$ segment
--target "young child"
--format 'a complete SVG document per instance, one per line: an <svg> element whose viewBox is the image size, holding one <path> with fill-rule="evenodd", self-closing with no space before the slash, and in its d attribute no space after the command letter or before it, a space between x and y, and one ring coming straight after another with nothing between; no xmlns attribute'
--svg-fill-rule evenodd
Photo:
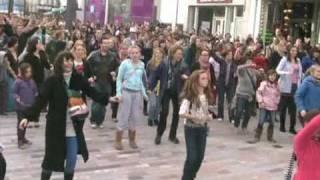
<svg viewBox="0 0 320 180"><path fill-rule="evenodd" d="M256 131L254 143L260 142L260 138L263 130L263 124L268 121L269 121L269 126L267 130L267 137L268 141L274 143L276 142L273 137L274 131L274 123L276 116L276 114L280 100L280 91L277 82L277 74L275 70L269 70L267 73L267 80L261 82L260 86L257 91L256 96L257 101L259 105L260 111L260 115L258 125Z"/></svg>
<svg viewBox="0 0 320 180"><path fill-rule="evenodd" d="M185 129L185 138L187 151L187 155L184 167L182 180L194 179L200 167L204 157L206 146L206 142L208 130L207 123L210 120L212 120L212 116L209 112L208 107L209 102L213 100L211 88L208 84L209 84L209 78L207 72L203 70L198 70L194 71L187 81L182 96L183 99L180 107L179 116L184 119Z"/></svg>
<svg viewBox="0 0 320 180"><path fill-rule="evenodd" d="M32 70L30 64L26 63L22 63L19 68L20 68L20 75L16 80L14 84L13 91L14 96L16 104L16 108L18 120L17 126L18 146L19 149L24 149L28 146L32 144L29 140L27 140L25 136L26 130L27 129L20 129L19 126L21 120L21 115L22 111L31 106L34 102L37 95L37 88L35 83L32 79Z"/></svg>

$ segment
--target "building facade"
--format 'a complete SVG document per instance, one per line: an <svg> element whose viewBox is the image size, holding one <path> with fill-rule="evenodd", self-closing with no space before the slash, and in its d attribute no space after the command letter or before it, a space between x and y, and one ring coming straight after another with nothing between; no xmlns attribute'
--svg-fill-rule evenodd
<svg viewBox="0 0 320 180"><path fill-rule="evenodd" d="M183 26L183 29L187 31L195 30L199 31L204 30L216 34L221 34L230 33L234 37L245 37L250 34L255 37L262 36L266 41L270 41L274 31L277 28L281 28L284 34L290 35L296 38L298 37L302 38L307 37L311 38L313 43L320 42L320 0L178 0L174 1L170 0L162 0L160 4L159 22Z"/></svg>
<svg viewBox="0 0 320 180"><path fill-rule="evenodd" d="M163 0L161 4L160 21L164 23L169 23L182 25L184 30L189 31L193 29L199 31L203 30L208 31L214 34L219 34L230 33L234 37L239 36L243 37L249 34L256 36L259 34L258 28L259 30L260 13L259 9L261 8L261 0L247 1L249 0L181 0L176 4L171 7L167 7L170 0ZM177 8L178 12L176 10Z"/></svg>

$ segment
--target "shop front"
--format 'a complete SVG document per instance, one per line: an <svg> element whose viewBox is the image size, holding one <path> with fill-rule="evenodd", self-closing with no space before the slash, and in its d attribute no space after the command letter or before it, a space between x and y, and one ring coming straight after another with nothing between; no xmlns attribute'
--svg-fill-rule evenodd
<svg viewBox="0 0 320 180"><path fill-rule="evenodd" d="M274 32L276 28L280 28L282 32L285 36L290 35L295 38L311 38L312 41L315 42L319 41L319 33L320 25L319 19L320 15L319 8L319 0L274 0L268 1L266 0L267 4L267 9L265 10L267 13L267 17L265 29L266 32Z"/></svg>
<svg viewBox="0 0 320 180"><path fill-rule="evenodd" d="M188 11L188 24L187 26L188 30L194 29L199 32L204 32L202 31L208 32L214 34L221 34L230 33L234 37L239 36L243 36L248 35L248 31L245 28L245 24L252 24L251 19L245 19L245 10L250 11L250 1L240 0L194 0L194 2L189 4Z"/></svg>

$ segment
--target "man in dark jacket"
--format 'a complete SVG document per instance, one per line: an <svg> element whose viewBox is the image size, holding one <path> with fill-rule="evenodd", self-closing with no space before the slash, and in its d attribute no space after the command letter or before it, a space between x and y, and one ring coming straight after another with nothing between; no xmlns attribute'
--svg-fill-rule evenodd
<svg viewBox="0 0 320 180"><path fill-rule="evenodd" d="M111 38L104 36L101 41L100 48L99 50L94 51L89 55L88 60L88 64L93 74L88 77L95 77L95 88L98 92L111 94L112 88L112 78L111 73L116 71L118 64L116 59L116 55L110 51L110 47L111 47L113 42ZM91 117L90 119L92 128L103 128L103 123L105 118L106 110L105 106L93 101L91 109Z"/></svg>

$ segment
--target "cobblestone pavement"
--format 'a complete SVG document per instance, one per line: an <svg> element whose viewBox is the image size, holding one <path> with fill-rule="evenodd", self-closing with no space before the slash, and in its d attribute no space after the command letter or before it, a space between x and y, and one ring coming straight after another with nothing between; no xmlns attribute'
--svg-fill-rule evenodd
<svg viewBox="0 0 320 180"><path fill-rule="evenodd" d="M175 145L167 141L167 134L163 137L161 146L154 145L155 127L148 127L146 124L146 118L141 121L138 128L138 144L140 148L138 151L131 150L128 146L128 141L127 136L124 141L125 151L119 152L113 149L113 145L115 129L115 123L111 122L110 110L108 108L107 118L104 129L92 130L87 123L85 127L85 132L90 154L90 158L87 164L83 163L82 158L78 157L75 180L176 180L180 179L185 158L185 145L182 122L177 133L181 141L180 145ZM220 122L214 121L209 123L211 128L208 140L205 159L199 172L197 179L202 180L282 180L292 149L292 136L288 134L282 134L276 129L276 139L283 148L276 148L267 142L264 133L262 142L257 145L248 144L247 141L253 138L253 130L256 125L256 120L251 118L249 135L239 135L234 128L232 128L228 122ZM41 127L38 129L28 129L27 136L34 143L29 149L21 150L17 149L16 130L16 117L14 112L5 117L1 115L0 120L0 141L5 147L4 155L6 156L8 166L6 180L36 180L40 179L40 168L44 150L44 126L45 122L43 113L41 117ZM54 173L52 180L63 180L61 173Z"/></svg>

